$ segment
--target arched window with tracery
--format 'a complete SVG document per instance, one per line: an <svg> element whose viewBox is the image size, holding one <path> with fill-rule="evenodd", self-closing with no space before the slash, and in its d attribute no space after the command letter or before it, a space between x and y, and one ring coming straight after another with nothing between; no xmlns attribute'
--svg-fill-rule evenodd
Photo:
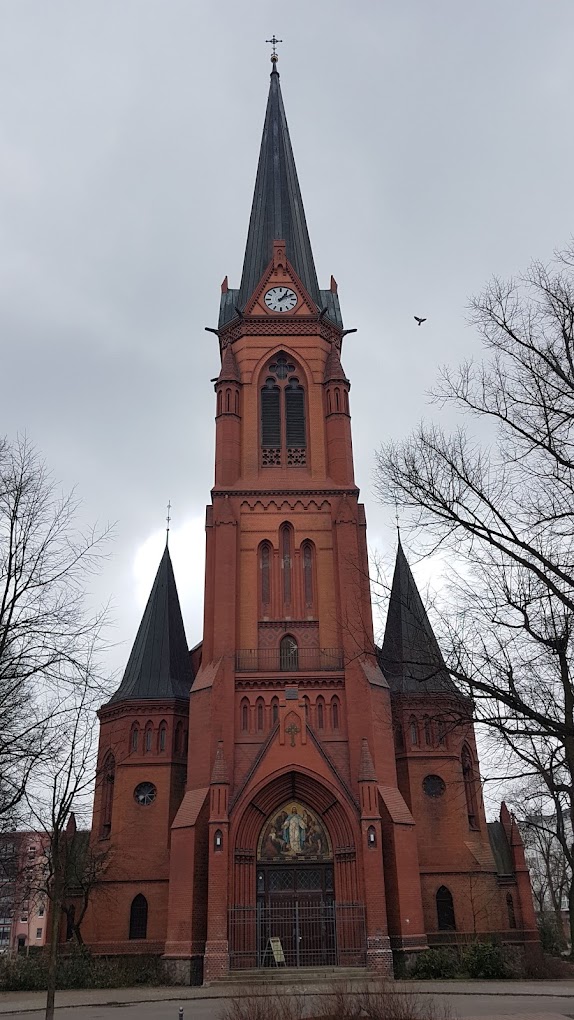
<svg viewBox="0 0 574 1020"><path fill-rule="evenodd" d="M262 732L264 728L264 702L262 698L258 698L256 704L256 713L257 731Z"/></svg>
<svg viewBox="0 0 574 1020"><path fill-rule="evenodd" d="M273 697L272 700L271 705L272 723L274 724L278 721L279 715L279 701L278 697Z"/></svg>
<svg viewBox="0 0 574 1020"><path fill-rule="evenodd" d="M409 727L410 741L412 746L417 746L419 742L418 733L418 726L416 718L413 716L411 716L409 722Z"/></svg>
<svg viewBox="0 0 574 1020"><path fill-rule="evenodd" d="M241 703L240 713L241 719L241 729L244 733L249 731L249 704L248 699L244 698Z"/></svg>
<svg viewBox="0 0 574 1020"><path fill-rule="evenodd" d="M302 548L303 578L303 585L305 608L309 611L313 609L314 599L314 565L313 546L310 541L304 541Z"/></svg>
<svg viewBox="0 0 574 1020"><path fill-rule="evenodd" d="M260 546L259 558L260 560L260 598L262 614L268 615L271 604L271 574L272 548L269 542L263 542Z"/></svg>
<svg viewBox="0 0 574 1020"><path fill-rule="evenodd" d="M102 767L102 795L101 834L103 838L109 837L112 827L112 820L114 793L115 775L115 759L113 753L109 752L104 759Z"/></svg>
<svg viewBox="0 0 574 1020"><path fill-rule="evenodd" d="M290 635L285 635L280 642L280 669L283 671L296 671L298 668L298 647L297 642L294 637Z"/></svg>
<svg viewBox="0 0 574 1020"><path fill-rule="evenodd" d="M338 697L334 696L331 702L331 721L333 730L338 730L340 725L340 705Z"/></svg>
<svg viewBox="0 0 574 1020"><path fill-rule="evenodd" d="M132 901L130 909L129 934L129 939L146 939L147 935L148 905L146 898L142 894L138 894Z"/></svg>
<svg viewBox="0 0 574 1020"><path fill-rule="evenodd" d="M319 696L316 703L316 708L317 730L324 730L324 723L325 705L323 697Z"/></svg>
<svg viewBox="0 0 574 1020"><path fill-rule="evenodd" d="M260 392L262 466L297 466L306 464L307 433L305 407L305 393L295 364L284 352L280 352L267 366L265 380Z"/></svg>
<svg viewBox="0 0 574 1020"><path fill-rule="evenodd" d="M281 561L283 597L284 606L290 607L292 594L292 561L293 539L293 530L290 524L286 523L281 526L280 533Z"/></svg>
<svg viewBox="0 0 574 1020"><path fill-rule="evenodd" d="M466 744L462 747L461 762L465 795L469 826L474 829L478 828L478 817L476 801L475 780L472 756L470 750Z"/></svg>
<svg viewBox="0 0 574 1020"><path fill-rule="evenodd" d="M455 930L456 928L454 907L452 894L446 886L442 886L437 890L436 897L437 921L438 929L441 931Z"/></svg>

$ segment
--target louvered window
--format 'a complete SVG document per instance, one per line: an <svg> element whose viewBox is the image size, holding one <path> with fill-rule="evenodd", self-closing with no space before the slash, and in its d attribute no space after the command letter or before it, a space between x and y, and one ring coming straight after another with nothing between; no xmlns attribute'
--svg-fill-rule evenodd
<svg viewBox="0 0 574 1020"><path fill-rule="evenodd" d="M287 447L305 447L306 441L304 398L304 392L297 379L291 379L285 391L286 425L286 437Z"/></svg>
<svg viewBox="0 0 574 1020"><path fill-rule="evenodd" d="M261 432L262 466L298 466L307 464L306 447L305 393L298 378L293 374L296 370L295 364L289 362L285 354L279 354L268 367L269 374L261 391Z"/></svg>
<svg viewBox="0 0 574 1020"><path fill-rule="evenodd" d="M279 448L281 444L280 390L274 384L272 379L268 379L261 393L261 413L262 435L262 447L267 448L273 447Z"/></svg>

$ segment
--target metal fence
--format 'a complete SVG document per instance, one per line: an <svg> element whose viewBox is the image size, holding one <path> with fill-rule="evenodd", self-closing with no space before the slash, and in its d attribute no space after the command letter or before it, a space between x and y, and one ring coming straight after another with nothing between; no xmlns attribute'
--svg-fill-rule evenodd
<svg viewBox="0 0 574 1020"><path fill-rule="evenodd" d="M236 670L240 672L289 672L339 670L343 670L343 655L341 649L333 648L290 648L277 648L241 649L236 652Z"/></svg>
<svg viewBox="0 0 574 1020"><path fill-rule="evenodd" d="M366 966L366 952L365 908L363 904L349 903L309 903L302 899L274 904L259 904L253 907L232 907L229 911L229 938L230 966L232 970L251 969L276 965L272 940L279 940L286 967L349 966Z"/></svg>

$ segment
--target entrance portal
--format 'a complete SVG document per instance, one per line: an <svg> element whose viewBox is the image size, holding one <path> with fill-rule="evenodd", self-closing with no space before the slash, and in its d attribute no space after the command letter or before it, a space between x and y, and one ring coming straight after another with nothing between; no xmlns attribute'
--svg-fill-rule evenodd
<svg viewBox="0 0 574 1020"><path fill-rule="evenodd" d="M336 964L336 932L332 865L326 864L295 866L277 864L258 868L258 907L257 911L258 927L258 954L261 966L274 961L268 952L271 938L280 938L286 966L326 966Z"/></svg>

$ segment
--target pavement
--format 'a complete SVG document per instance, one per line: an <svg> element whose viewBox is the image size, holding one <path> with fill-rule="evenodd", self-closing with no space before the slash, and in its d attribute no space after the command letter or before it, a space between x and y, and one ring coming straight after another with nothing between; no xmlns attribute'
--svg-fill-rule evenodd
<svg viewBox="0 0 574 1020"><path fill-rule="evenodd" d="M59 1020L173 1020L179 1020L179 1009L183 1008L183 1020L219 1020L225 1006L234 995L263 994L269 991L269 986L248 987L243 983L237 986L229 981L205 987L140 987L132 989L59 990L56 997L56 1014ZM511 1016L518 1020L574 1020L574 979L545 981L456 981L408 982L399 987L429 995L437 1006L446 1008L452 1017L467 1020L507 1020ZM0 997L0 1016L14 1016L21 1020L39 1020L45 1009L45 992L1 992ZM306 1014L312 1016L319 997L330 994L328 985L313 984L303 985L298 981L296 988L287 984L271 986L270 994L287 995L296 993L304 997Z"/></svg>

